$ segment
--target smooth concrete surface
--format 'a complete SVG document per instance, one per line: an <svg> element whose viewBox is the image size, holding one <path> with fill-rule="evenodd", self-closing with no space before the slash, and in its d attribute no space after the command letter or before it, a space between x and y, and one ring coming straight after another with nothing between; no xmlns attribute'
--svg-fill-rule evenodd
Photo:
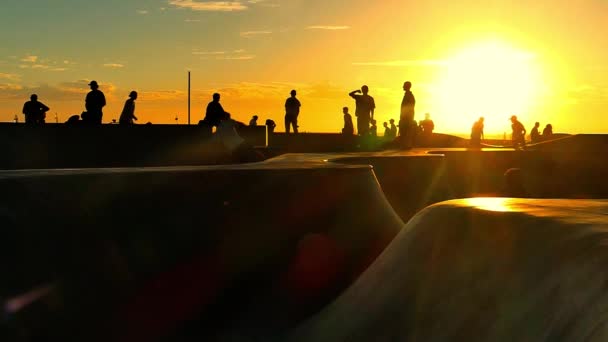
<svg viewBox="0 0 608 342"><path fill-rule="evenodd" d="M253 336L273 337L289 335L297 339L320 336L321 328L300 328L300 333L288 334L293 327L331 302L370 265L411 217L428 205L450 199L480 196L500 196L504 189L504 171L515 166L522 169L522 184L528 198L608 198L605 162L601 158L602 137L574 136L568 140L584 147L555 149L543 144L520 152L512 149L422 148L400 151L285 154L262 162L236 165L14 170L0 171L1 274L9 275L0 284L0 302L4 302L5 315L0 324L0 339L22 341L61 339L76 336L83 340L146 340L159 338L169 340L207 340L231 338L231 329ZM475 226L479 216L492 228L512 225L511 215L527 217L534 207L530 203L508 215L498 212L489 218L479 214L478 206L449 201L435 225ZM553 206L553 200L536 200L537 213L583 220L566 207L592 207L599 202L562 202ZM472 250L486 251L485 241L470 241L470 235L449 235L450 229L439 232ZM517 231L518 241L541 241L532 228ZM474 277L483 281L484 273L469 274L464 265L453 272L467 278L472 287ZM434 273L434 264L426 264L407 277L424 277L426 272ZM423 297L438 308L433 300L444 300L443 292L431 292ZM429 321L413 321L415 326L424 330ZM398 293L391 293L397 303L418 299L399 299ZM472 254L491 262L492 254ZM180 153L202 153L201 146ZM451 340L424 333L431 340ZM554 221L521 221L551 225ZM336 332L348 328L336 325ZM526 300L534 301L533 292Z"/></svg>
<svg viewBox="0 0 608 342"><path fill-rule="evenodd" d="M608 201L586 200L537 200L494 198L476 198L444 202L425 209L413 218L367 271L333 303L282 340L297 341L589 341L606 341L608 337L608 276L605 271L608 264Z"/></svg>
<svg viewBox="0 0 608 342"><path fill-rule="evenodd" d="M0 322L0 339L14 341L63 340L115 340L144 341L195 330L201 338L210 338L218 330L246 315L265 317L264 322L274 322L279 329L289 326L319 310L361 274L404 225L386 200L370 166L314 163L308 164L256 164L219 167L170 167L158 168L0 171L1 273L0 295L5 307L4 317ZM26 302L42 288L47 289L41 297L19 310L8 311L9 303Z"/></svg>

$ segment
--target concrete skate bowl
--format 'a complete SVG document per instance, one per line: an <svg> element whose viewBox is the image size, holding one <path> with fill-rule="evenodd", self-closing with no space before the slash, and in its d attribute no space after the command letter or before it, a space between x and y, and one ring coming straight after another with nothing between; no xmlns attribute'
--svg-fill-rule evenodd
<svg viewBox="0 0 608 342"><path fill-rule="evenodd" d="M523 200L499 198L478 198L444 202L425 209L412 219L368 270L342 295L320 313L282 339L295 342L317 341L606 341L608 337L608 276L605 271L608 261L608 202L588 200ZM243 329L243 336L252 335Z"/></svg>
<svg viewBox="0 0 608 342"><path fill-rule="evenodd" d="M5 275L0 285L0 298L4 311L0 323L0 341L95 340L187 340L190 335L206 341L238 322L246 322L249 327L263 327L271 331L284 331L302 319L319 310L356 279L404 226L386 200L370 167L320 163L272 165L258 164L226 166L125 169L52 170L0 172L1 274Z"/></svg>
<svg viewBox="0 0 608 342"><path fill-rule="evenodd" d="M438 155L399 155L365 154L363 155L354 155L332 158L328 162L349 165L372 165L374 171L389 202L404 222L410 219L415 213L429 205L448 199L454 198L450 187L445 178L446 166L446 160L444 156Z"/></svg>
<svg viewBox="0 0 608 342"><path fill-rule="evenodd" d="M533 149L523 151L506 149L476 150L433 150L429 154L445 156L445 182L449 187L450 198L459 198L485 196L500 196L504 188L504 172L510 168L521 168L523 177L523 185L527 192L527 197L538 198L608 198L608 192L608 163L600 157L604 153L603 146L595 143L589 144L585 151L576 148L577 143L575 137L544 143L538 145ZM564 144L564 148L547 148L554 144ZM569 147L571 141L574 147Z"/></svg>

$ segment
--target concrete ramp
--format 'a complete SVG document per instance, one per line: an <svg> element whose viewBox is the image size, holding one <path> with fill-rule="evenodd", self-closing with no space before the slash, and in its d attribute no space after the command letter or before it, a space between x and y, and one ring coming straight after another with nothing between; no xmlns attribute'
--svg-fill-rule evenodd
<svg viewBox="0 0 608 342"><path fill-rule="evenodd" d="M290 335L289 341L578 341L607 341L608 335L608 202L585 200L528 200L497 198L478 198L444 202L427 208L413 218L367 271L333 303Z"/></svg>
<svg viewBox="0 0 608 342"><path fill-rule="evenodd" d="M404 225L386 200L370 167L304 162L297 164L258 164L206 167L8 171L0 172L0 258L2 315L0 319L0 340L13 341L60 340L104 340L146 341L193 331L203 341L214 335L217 329L232 324L246 314L260 322L289 326L319 310L361 274Z"/></svg>

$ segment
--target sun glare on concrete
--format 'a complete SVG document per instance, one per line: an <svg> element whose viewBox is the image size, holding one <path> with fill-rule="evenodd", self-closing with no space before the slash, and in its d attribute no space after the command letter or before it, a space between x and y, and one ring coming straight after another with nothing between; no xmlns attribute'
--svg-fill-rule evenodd
<svg viewBox="0 0 608 342"><path fill-rule="evenodd" d="M466 200L467 204L479 209L487 211L504 212L514 211L512 204L511 205L512 200L508 198L471 198Z"/></svg>

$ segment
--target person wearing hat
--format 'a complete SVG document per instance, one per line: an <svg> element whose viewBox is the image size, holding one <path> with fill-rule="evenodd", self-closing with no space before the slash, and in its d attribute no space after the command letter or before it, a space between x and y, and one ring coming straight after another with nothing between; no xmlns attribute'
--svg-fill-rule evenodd
<svg viewBox="0 0 608 342"><path fill-rule="evenodd" d="M97 82L93 80L88 84L92 90L87 94L85 101L85 107L87 111L87 115L83 119L86 123L95 124L101 125L102 119L103 114L102 109L106 104L106 100L104 94L98 89L99 87Z"/></svg>
<svg viewBox="0 0 608 342"><path fill-rule="evenodd" d="M119 124L132 125L134 120L137 121L137 117L134 115L135 109L135 101L139 94L135 91L131 91L129 95L129 99L127 99L123 108L121 115L119 119Z"/></svg>
<svg viewBox="0 0 608 342"><path fill-rule="evenodd" d="M512 123L511 128L512 126L512 137L513 147L516 148L520 147L523 148L525 147L525 140L526 130L522 123L518 121L517 116L513 115L510 119Z"/></svg>

